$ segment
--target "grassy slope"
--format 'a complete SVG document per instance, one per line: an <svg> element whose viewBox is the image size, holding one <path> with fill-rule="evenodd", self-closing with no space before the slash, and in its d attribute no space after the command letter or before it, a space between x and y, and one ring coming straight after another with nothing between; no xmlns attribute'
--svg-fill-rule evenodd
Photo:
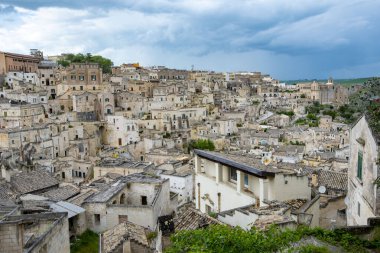
<svg viewBox="0 0 380 253"><path fill-rule="evenodd" d="M88 230L87 231L77 238L77 239L71 246L71 252L74 253L96 253L98 252L99 242L99 235L92 231Z"/></svg>

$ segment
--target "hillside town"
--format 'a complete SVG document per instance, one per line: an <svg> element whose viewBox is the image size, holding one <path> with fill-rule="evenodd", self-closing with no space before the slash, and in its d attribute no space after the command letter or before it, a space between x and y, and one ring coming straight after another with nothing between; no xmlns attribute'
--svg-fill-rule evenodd
<svg viewBox="0 0 380 253"><path fill-rule="evenodd" d="M127 63L107 68L90 55L79 62L67 54L46 57L41 50L32 49L29 55L12 52L0 52L0 252L70 252L70 245L88 231L97 233L99 252L163 252L170 244L170 236L178 231L199 229L215 224L252 229L264 230L274 224L282 228L294 228L299 225L328 229L358 227L371 229L380 217L380 181L379 152L380 138L379 113L365 110L365 105L352 103L354 97L378 106L380 99L379 83L343 85L329 77L326 81L284 82L262 72L222 72L174 69L163 66L142 66L138 63ZM353 111L352 106L363 110Z"/></svg>

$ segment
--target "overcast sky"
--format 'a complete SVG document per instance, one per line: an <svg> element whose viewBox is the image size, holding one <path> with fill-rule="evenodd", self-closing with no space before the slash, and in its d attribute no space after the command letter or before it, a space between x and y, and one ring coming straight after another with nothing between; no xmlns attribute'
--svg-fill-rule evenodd
<svg viewBox="0 0 380 253"><path fill-rule="evenodd" d="M380 72L380 0L137 0L133 1L122 0L0 0L0 51L28 53L30 48L37 48L43 50L45 55L53 55L67 52L100 54L113 60L116 65L129 62L140 62L143 66L160 65L184 69L190 69L193 64L195 69L225 71L261 71L279 79L318 78L343 78L377 76Z"/></svg>

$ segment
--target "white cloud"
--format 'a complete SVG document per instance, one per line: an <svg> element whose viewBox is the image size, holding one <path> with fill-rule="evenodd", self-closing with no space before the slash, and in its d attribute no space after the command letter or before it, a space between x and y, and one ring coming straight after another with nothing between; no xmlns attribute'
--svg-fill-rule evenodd
<svg viewBox="0 0 380 253"><path fill-rule="evenodd" d="M100 53L112 58L116 64L128 61L139 61L145 64L164 64L189 68L192 64L211 69L224 70L230 69L261 70L283 76L300 74L319 76L329 73L327 68L346 69L348 61L352 65L365 65L373 61L373 55L378 56L379 50L375 42L380 35L376 25L380 20L376 12L380 6L380 2L367 0L353 0L348 2L337 0L244 0L240 1L214 0L142 0L138 1L120 1L119 5L109 6L103 9L96 6L80 9L56 7L43 7L33 10L22 7L10 8L10 5L0 5L0 50L28 53L29 48L40 48L50 55L65 52ZM323 57L328 57L330 61L327 65Z"/></svg>

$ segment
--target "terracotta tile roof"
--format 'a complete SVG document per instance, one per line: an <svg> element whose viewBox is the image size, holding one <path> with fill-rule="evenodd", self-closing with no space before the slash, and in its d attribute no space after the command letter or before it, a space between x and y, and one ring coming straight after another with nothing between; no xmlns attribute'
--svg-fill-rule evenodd
<svg viewBox="0 0 380 253"><path fill-rule="evenodd" d="M327 170L322 170L318 171L318 185L322 185L326 187L327 189L343 191L346 192L347 190L348 181L348 177L347 173L344 173Z"/></svg>
<svg viewBox="0 0 380 253"><path fill-rule="evenodd" d="M121 223L112 228L113 229L108 230L102 234L103 242L103 248L105 253L112 252L123 242L127 240L132 240L146 247L150 247L150 245L146 235L147 230L143 227L133 223L129 222L124 222L126 223Z"/></svg>
<svg viewBox="0 0 380 253"><path fill-rule="evenodd" d="M184 230L193 230L197 229L206 225L217 224L223 224L223 223L216 219L211 217L206 214L202 213L201 212L190 207L186 210L178 215L178 216L174 218L175 230L175 231Z"/></svg>
<svg viewBox="0 0 380 253"><path fill-rule="evenodd" d="M277 215L275 214L273 215L263 216L257 219L253 224L253 226L261 230L264 230L268 228L273 224L280 224L293 223L295 224L296 222L289 217L281 215Z"/></svg>

